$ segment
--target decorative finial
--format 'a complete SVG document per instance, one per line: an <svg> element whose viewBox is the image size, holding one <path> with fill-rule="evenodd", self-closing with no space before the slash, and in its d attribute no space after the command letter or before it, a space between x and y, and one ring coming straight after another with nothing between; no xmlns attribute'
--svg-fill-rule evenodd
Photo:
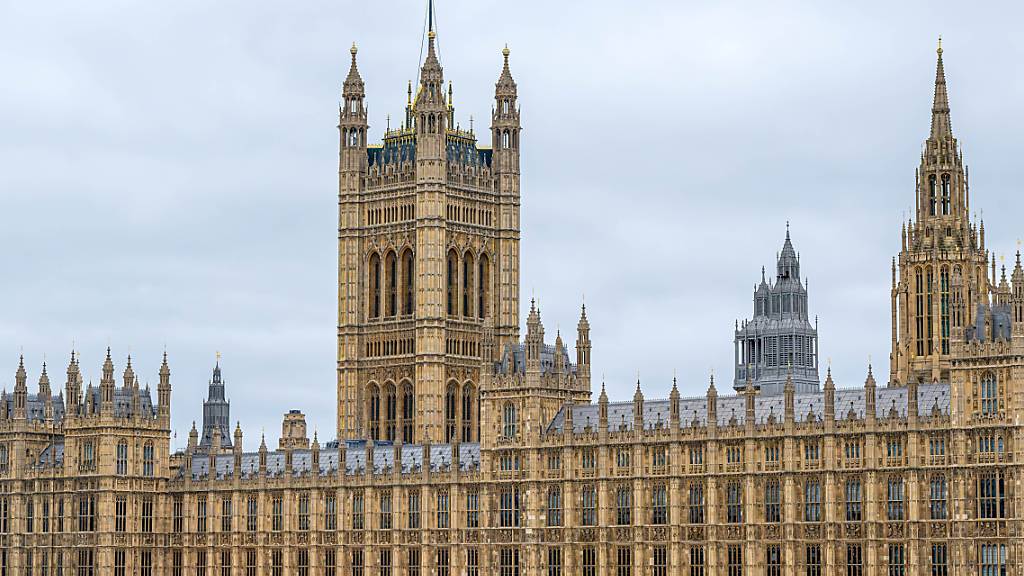
<svg viewBox="0 0 1024 576"><path fill-rule="evenodd" d="M351 47L350 52L354 60L358 50L357 46L355 42L353 42Z"/></svg>
<svg viewBox="0 0 1024 576"><path fill-rule="evenodd" d="M219 362L222 356L220 351L216 351L215 355L217 364L219 364Z"/></svg>
<svg viewBox="0 0 1024 576"><path fill-rule="evenodd" d="M936 50L938 55L941 56L943 52L942 43L942 37L940 34L938 37L937 50Z"/></svg>
<svg viewBox="0 0 1024 576"><path fill-rule="evenodd" d="M502 54L507 64L507 62L510 52L507 43L506 43L502 51Z"/></svg>

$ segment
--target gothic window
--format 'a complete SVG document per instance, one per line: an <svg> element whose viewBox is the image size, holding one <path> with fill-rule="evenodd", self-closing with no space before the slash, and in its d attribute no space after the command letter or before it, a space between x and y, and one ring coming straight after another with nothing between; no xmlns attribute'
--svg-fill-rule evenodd
<svg viewBox="0 0 1024 576"><path fill-rule="evenodd" d="M82 465L84 469L89 470L93 469L95 464L94 455L94 446L92 441L87 441L83 444L82 453Z"/></svg>
<svg viewBox="0 0 1024 576"><path fill-rule="evenodd" d="M416 530L420 529L420 492L417 490L410 490L407 495L408 511L408 522L407 527L411 530Z"/></svg>
<svg viewBox="0 0 1024 576"><path fill-rule="evenodd" d="M979 546L978 555L978 560L980 568L980 574L983 576L1003 576L1007 574L1007 553L1005 544L986 543Z"/></svg>
<svg viewBox="0 0 1024 576"><path fill-rule="evenodd" d="M698 482L692 482L689 487L688 500L688 510L689 522L692 524L703 524L705 516L705 502L703 485Z"/></svg>
<svg viewBox="0 0 1024 576"><path fill-rule="evenodd" d="M777 544L770 544L766 546L765 563L765 572L766 576L782 576L782 560L781 545Z"/></svg>
<svg viewBox="0 0 1024 576"><path fill-rule="evenodd" d="M435 116L431 113L428 117L428 133L435 133L436 131Z"/></svg>
<svg viewBox="0 0 1024 576"><path fill-rule="evenodd" d="M627 525L631 524L632 494L631 488L627 487L621 487L617 489L616 498L616 524L621 525Z"/></svg>
<svg viewBox="0 0 1024 576"><path fill-rule="evenodd" d="M562 526L562 494L560 486L554 486L548 489L546 522L548 526Z"/></svg>
<svg viewBox="0 0 1024 576"><path fill-rule="evenodd" d="M481 254L478 267L479 269L477 277L478 283L477 295L478 295L477 311L479 318L483 319L487 316L487 312L488 305L490 273L489 266L489 260L486 254Z"/></svg>
<svg viewBox="0 0 1024 576"><path fill-rule="evenodd" d="M454 251L450 251L448 256L447 267L447 312L451 317L457 313L457 293L458 285L457 281L458 269L457 255Z"/></svg>
<svg viewBox="0 0 1024 576"><path fill-rule="evenodd" d="M981 474L978 480L978 517L984 519L1005 518L1005 487L1003 474L998 472L986 472Z"/></svg>
<svg viewBox="0 0 1024 576"><path fill-rule="evenodd" d="M917 356L924 356L925 352L924 337L925 332L924 325L925 320L924 301L924 293L923 272L921 268L915 268L915 322L916 352Z"/></svg>
<svg viewBox="0 0 1024 576"><path fill-rule="evenodd" d="M998 381L996 377L993 373L989 372L984 375L981 380L980 397L980 408L982 416L992 416L997 414L999 410L999 397Z"/></svg>
<svg viewBox="0 0 1024 576"><path fill-rule="evenodd" d="M506 402L503 408L503 436L510 439L515 437L517 432L517 413L515 405L511 402Z"/></svg>
<svg viewBox="0 0 1024 576"><path fill-rule="evenodd" d="M509 130L505 129L502 135L502 148L507 149L511 147L510 139L510 135Z"/></svg>
<svg viewBox="0 0 1024 576"><path fill-rule="evenodd" d="M816 480L809 480L805 482L804 491L804 516L803 520L806 522L820 522L821 518L821 490L820 483Z"/></svg>
<svg viewBox="0 0 1024 576"><path fill-rule="evenodd" d="M654 485L652 492L652 515L651 524L658 525L663 525L668 523L668 493L666 485L660 483Z"/></svg>
<svg viewBox="0 0 1024 576"><path fill-rule="evenodd" d="M474 283L473 284L474 262L473 257L471 253L467 252L464 256L463 262L462 295L462 315L466 317L473 317L472 309L473 301L472 295Z"/></svg>
<svg viewBox="0 0 1024 576"><path fill-rule="evenodd" d="M386 257L387 289L387 305L386 309L388 317L397 315L397 260L394 252L389 252Z"/></svg>
<svg viewBox="0 0 1024 576"><path fill-rule="evenodd" d="M380 439L380 430L381 400L379 387L375 384L371 384L368 389L368 409L369 435L370 439L375 440Z"/></svg>
<svg viewBox="0 0 1024 576"><path fill-rule="evenodd" d="M0 474L8 472L10 459L9 456L9 450L7 444L0 444Z"/></svg>
<svg viewBox="0 0 1024 576"><path fill-rule="evenodd" d="M365 516L364 511L365 505L364 494L361 492L353 494L351 511L352 525L352 530L363 530L365 526Z"/></svg>
<svg viewBox="0 0 1024 576"><path fill-rule="evenodd" d="M781 495L780 485L778 480L769 480L765 482L764 493L764 506L765 522L776 523L781 521Z"/></svg>
<svg viewBox="0 0 1024 576"><path fill-rule="evenodd" d="M507 486L501 489L499 500L499 512L500 510L499 523L500 527L519 527L520 523L520 506L519 491L518 487L512 486Z"/></svg>
<svg viewBox="0 0 1024 576"><path fill-rule="evenodd" d="M596 488L592 485L585 485L581 491L581 520L580 524L583 526L596 526L597 522L597 493Z"/></svg>
<svg viewBox="0 0 1024 576"><path fill-rule="evenodd" d="M905 564L906 560L905 555L905 548L903 544L888 544L888 576L905 576Z"/></svg>
<svg viewBox="0 0 1024 576"><path fill-rule="evenodd" d="M822 559L821 546L818 544L808 544L805 551L806 575L809 576L821 576L822 572Z"/></svg>
<svg viewBox="0 0 1024 576"><path fill-rule="evenodd" d="M942 215L949 215L951 211L951 191L950 189L951 179L949 174L942 174L941 178L942 206Z"/></svg>
<svg viewBox="0 0 1024 576"><path fill-rule="evenodd" d="M370 264L369 268L370 274L370 318L376 318L380 316L380 307L381 303L380 299L381 285L381 264L379 255L375 253L370 256Z"/></svg>
<svg viewBox="0 0 1024 576"><path fill-rule="evenodd" d="M414 285L415 287L414 276L415 272L412 251L406 250L403 255L402 261L402 268L405 276L404 289L403 314L408 315L413 314L415 301L414 296Z"/></svg>
<svg viewBox="0 0 1024 576"><path fill-rule="evenodd" d="M382 490L379 495L379 500L378 504L379 510L379 528L385 530L390 530L393 526L392 499L392 494L390 490Z"/></svg>
<svg viewBox="0 0 1024 576"><path fill-rule="evenodd" d="M127 441L122 440L118 442L116 450L116 475L127 475L128 448Z"/></svg>
<svg viewBox="0 0 1024 576"><path fill-rule="evenodd" d="M480 524L479 518L480 516L480 495L478 491L474 489L466 492L466 528L479 528Z"/></svg>
<svg viewBox="0 0 1024 576"><path fill-rule="evenodd" d="M742 545L727 545L727 572L728 576L743 576L743 564Z"/></svg>
<svg viewBox="0 0 1024 576"><path fill-rule="evenodd" d="M950 354L950 284L949 267L943 266L940 270L940 313L941 347L941 354Z"/></svg>
<svg viewBox="0 0 1024 576"><path fill-rule="evenodd" d="M743 519L742 508L743 510L743 495L742 486L739 481L731 481L726 485L727 515L727 523L742 523Z"/></svg>
<svg viewBox="0 0 1024 576"><path fill-rule="evenodd" d="M930 266L926 268L927 290L925 313L926 337L927 335L926 346L928 355L934 354L934 337L933 314L933 303L936 293L935 276L934 269Z"/></svg>
<svg viewBox="0 0 1024 576"><path fill-rule="evenodd" d="M463 387L462 392L461 421L461 440L464 442L472 442L472 427L475 390L472 384L467 382Z"/></svg>
<svg viewBox="0 0 1024 576"><path fill-rule="evenodd" d="M929 175L929 190L928 205L929 215L934 216L936 215L937 200L936 187L936 179L935 175Z"/></svg>
<svg viewBox="0 0 1024 576"><path fill-rule="evenodd" d="M148 442L144 445L143 452L143 476L150 477L154 476L154 447L152 442Z"/></svg>
<svg viewBox="0 0 1024 576"><path fill-rule="evenodd" d="M845 503L845 517L847 522L859 522L862 518L861 481L855 479L849 480L845 483L844 491Z"/></svg>
<svg viewBox="0 0 1024 576"><path fill-rule="evenodd" d="M930 484L930 498L929 502L930 516L932 520L945 520L947 517L947 494L947 485L945 476L937 475L932 477Z"/></svg>
<svg viewBox="0 0 1024 576"><path fill-rule="evenodd" d="M446 389L444 408L445 426L445 443L451 442L455 436L456 430L456 416L458 397L458 385L454 382L450 382Z"/></svg>
<svg viewBox="0 0 1024 576"><path fill-rule="evenodd" d="M846 576L863 576L863 549L861 544L848 544L846 547Z"/></svg>
<svg viewBox="0 0 1024 576"><path fill-rule="evenodd" d="M394 441L396 437L397 401L396 390L394 384L389 382L385 384L385 399L384 403L385 419L385 439L389 441Z"/></svg>
<svg viewBox="0 0 1024 576"><path fill-rule="evenodd" d="M902 478L889 478L887 485L887 519L894 521L904 520L904 483Z"/></svg>
<svg viewBox="0 0 1024 576"><path fill-rule="evenodd" d="M689 550L690 568L689 576L705 576L706 560L706 553L704 545L691 545Z"/></svg>
<svg viewBox="0 0 1024 576"><path fill-rule="evenodd" d="M404 443L412 443L414 435L415 415L415 400L411 383L406 382L403 384L402 401L402 435Z"/></svg>

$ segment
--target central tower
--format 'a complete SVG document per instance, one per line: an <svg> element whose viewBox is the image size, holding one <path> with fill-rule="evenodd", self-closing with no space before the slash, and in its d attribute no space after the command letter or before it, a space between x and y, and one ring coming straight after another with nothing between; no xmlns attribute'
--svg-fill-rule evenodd
<svg viewBox="0 0 1024 576"><path fill-rule="evenodd" d="M969 186L961 152L951 129L950 109L940 41L938 49L930 135L925 142L916 176L916 218L903 226L901 252L892 267L892 342L890 380L892 384L948 382L951 363L951 337L956 331L974 323L977 305L988 301L991 285L986 271L988 255L985 245L984 224L976 227L969 219Z"/></svg>
<svg viewBox="0 0 1024 576"><path fill-rule="evenodd" d="M445 86L431 10L427 51L415 93L410 81L404 118L398 129L387 128L380 145L367 145L368 119L364 83L357 68L355 44L340 108L338 354L338 438L411 442L463 440L479 440L479 376L484 330L492 331L498 348L518 341L519 277L519 148L520 122L516 85L510 73L507 47L503 52L505 62L495 89L491 130L492 148L478 146L475 131L462 129L456 122L452 83Z"/></svg>

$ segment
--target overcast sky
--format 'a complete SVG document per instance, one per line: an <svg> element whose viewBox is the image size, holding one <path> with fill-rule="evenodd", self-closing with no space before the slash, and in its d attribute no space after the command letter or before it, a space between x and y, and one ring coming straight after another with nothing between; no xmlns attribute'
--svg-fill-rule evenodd
<svg viewBox="0 0 1024 576"><path fill-rule="evenodd" d="M937 35L943 35L954 130L971 168L972 209L984 211L988 243L1009 260L1022 231L1021 152L1024 40L1018 3L914 2L510 2L437 0L440 55L463 128L472 116L483 139L506 41L522 107L522 308L535 293L550 338L560 326L571 343L584 293L592 328L595 392L604 373L612 399L627 399L639 372L647 397L667 396L675 369L684 395L703 395L712 368L723 391L731 381L734 321L750 315L752 288L762 264L772 270L788 219L810 288L810 312L820 317L821 363L831 356L838 386L862 386L870 355L882 376L888 373L890 260L899 250L899 223L913 205L914 172L929 125ZM112 346L119 375L129 351L142 381L154 385L163 348L172 362L174 446L181 446L200 410L216 351L220 351L234 420L242 421L246 448L256 448L262 429L275 446L283 412L298 407L325 441L335 435L337 105L354 40L367 92L373 140L379 139L388 115L402 117L407 80L416 76L423 29L424 1L182 2L0 2L0 270L0 384L11 391L19 352L23 347L33 393L45 354L54 386L61 389L72 344L81 351L85 377L98 383L104 347Z"/></svg>

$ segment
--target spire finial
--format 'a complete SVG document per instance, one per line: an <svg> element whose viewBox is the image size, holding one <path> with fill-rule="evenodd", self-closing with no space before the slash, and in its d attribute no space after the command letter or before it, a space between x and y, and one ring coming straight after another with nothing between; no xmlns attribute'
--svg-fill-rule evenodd
<svg viewBox="0 0 1024 576"><path fill-rule="evenodd" d="M937 49L936 51L939 56L941 56L943 52L942 43L942 38L941 33L938 37Z"/></svg>
<svg viewBox="0 0 1024 576"><path fill-rule="evenodd" d="M433 39L436 35L434 31L434 9L433 0L429 0L428 5L428 23L429 37Z"/></svg>
<svg viewBox="0 0 1024 576"><path fill-rule="evenodd" d="M507 66L508 64L508 60L510 53L507 42L502 50L502 54L504 58L505 65Z"/></svg>
<svg viewBox="0 0 1024 576"><path fill-rule="evenodd" d="M355 42L353 42L350 51L352 58L354 64L356 57L358 50L357 46Z"/></svg>

